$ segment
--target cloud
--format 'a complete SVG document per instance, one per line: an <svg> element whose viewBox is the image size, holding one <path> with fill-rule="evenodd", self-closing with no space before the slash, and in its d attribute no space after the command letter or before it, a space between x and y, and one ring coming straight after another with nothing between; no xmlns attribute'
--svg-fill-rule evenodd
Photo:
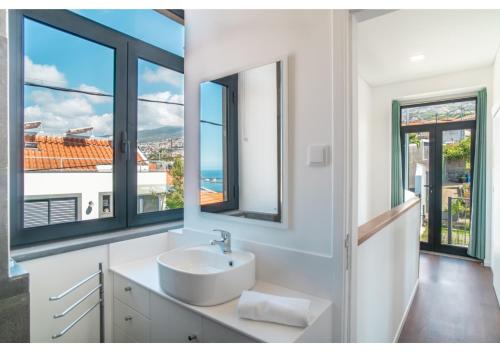
<svg viewBox="0 0 500 352"><path fill-rule="evenodd" d="M63 135L69 128L74 128L90 126L94 127L94 135L99 136L112 134L113 130L113 124L112 103L109 107L110 111L98 115L95 111L94 104L88 97L88 95L73 93L65 93L38 89L31 92L27 99L32 103L24 108L25 121L42 121L42 130L49 134Z"/></svg>
<svg viewBox="0 0 500 352"><path fill-rule="evenodd" d="M107 103L113 102L111 97L107 97L91 95L86 95L86 97L90 102L98 104ZM78 90L95 93L101 93L110 94L106 92L105 92L94 86L89 85L85 84L81 84L78 88Z"/></svg>
<svg viewBox="0 0 500 352"><path fill-rule="evenodd" d="M166 126L183 126L184 122L184 110L183 106L160 103L139 101L138 104L138 130L147 130L154 129ZM175 102L183 103L183 95L175 95L167 91L150 94L141 95L140 98L152 100Z"/></svg>
<svg viewBox="0 0 500 352"><path fill-rule="evenodd" d="M24 60L25 76L25 80L30 82L43 83L63 87L67 87L67 81L64 74L59 71L54 65L49 65L39 64L33 63L29 57L25 55Z"/></svg>
<svg viewBox="0 0 500 352"><path fill-rule="evenodd" d="M167 83L171 84L175 86L181 87L183 83L183 76L181 73L161 67L159 67L155 70L151 70L150 68L146 67L144 71L141 76L146 82L151 83Z"/></svg>
<svg viewBox="0 0 500 352"><path fill-rule="evenodd" d="M113 98L73 92L65 92L41 88L31 88L28 94L24 111L26 121L42 121L42 129L46 134L62 135L69 129L90 126L94 127L93 134L97 136L113 135ZM184 122L183 115L183 106L160 103L138 101L138 110L139 130L155 129L166 126L183 126ZM26 55L25 62L27 80L35 81L39 83L49 83L60 86L68 86L64 74L59 71L56 66L34 64ZM150 82L167 82L173 84L182 85L182 74L159 67L156 71L146 69L144 79ZM149 94L145 94L140 97L145 99L170 102L183 103L183 95L173 94L168 90ZM106 93L96 87L82 83L77 89L82 91Z"/></svg>

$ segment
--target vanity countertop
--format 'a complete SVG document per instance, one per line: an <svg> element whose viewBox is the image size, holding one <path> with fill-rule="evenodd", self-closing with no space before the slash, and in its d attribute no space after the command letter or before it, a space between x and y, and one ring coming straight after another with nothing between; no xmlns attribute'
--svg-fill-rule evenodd
<svg viewBox="0 0 500 352"><path fill-rule="evenodd" d="M252 290L270 294L299 298L305 298L311 300L311 310L313 318L310 325L306 328L302 328L289 326L266 322L253 321L239 318L237 312L237 306L239 298L219 305L204 307L191 305L178 300L166 294L160 287L156 256L146 258L110 267L111 271L161 296L222 325L226 326L258 341L265 342L294 342L298 341L305 331L312 328L318 321L319 317L331 310L331 302L330 301L276 285L261 281L257 281Z"/></svg>

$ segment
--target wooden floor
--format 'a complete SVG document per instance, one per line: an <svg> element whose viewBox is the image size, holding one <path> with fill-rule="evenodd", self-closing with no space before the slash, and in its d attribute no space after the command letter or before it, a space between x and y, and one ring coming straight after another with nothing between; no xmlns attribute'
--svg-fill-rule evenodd
<svg viewBox="0 0 500 352"><path fill-rule="evenodd" d="M500 342L500 308L492 284L492 274L490 269L483 267L480 263L461 259L422 253L420 257L420 275L419 286L411 308L400 336L399 342Z"/></svg>

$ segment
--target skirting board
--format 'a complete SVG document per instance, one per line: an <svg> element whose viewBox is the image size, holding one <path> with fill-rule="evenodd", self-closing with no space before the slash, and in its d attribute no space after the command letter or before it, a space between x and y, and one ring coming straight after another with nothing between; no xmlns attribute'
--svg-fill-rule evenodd
<svg viewBox="0 0 500 352"><path fill-rule="evenodd" d="M417 279L412 293L410 299L406 308L403 316L396 332L396 334L393 340L393 343L397 343L405 323L412 304L418 288L419 283L419 279Z"/></svg>

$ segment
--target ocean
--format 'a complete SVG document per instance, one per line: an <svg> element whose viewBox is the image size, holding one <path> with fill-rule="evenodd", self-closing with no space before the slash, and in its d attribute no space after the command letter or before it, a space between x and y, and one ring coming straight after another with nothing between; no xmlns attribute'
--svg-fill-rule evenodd
<svg viewBox="0 0 500 352"><path fill-rule="evenodd" d="M200 182L201 188L211 190L217 192L223 192L223 170L201 170L201 178Z"/></svg>

